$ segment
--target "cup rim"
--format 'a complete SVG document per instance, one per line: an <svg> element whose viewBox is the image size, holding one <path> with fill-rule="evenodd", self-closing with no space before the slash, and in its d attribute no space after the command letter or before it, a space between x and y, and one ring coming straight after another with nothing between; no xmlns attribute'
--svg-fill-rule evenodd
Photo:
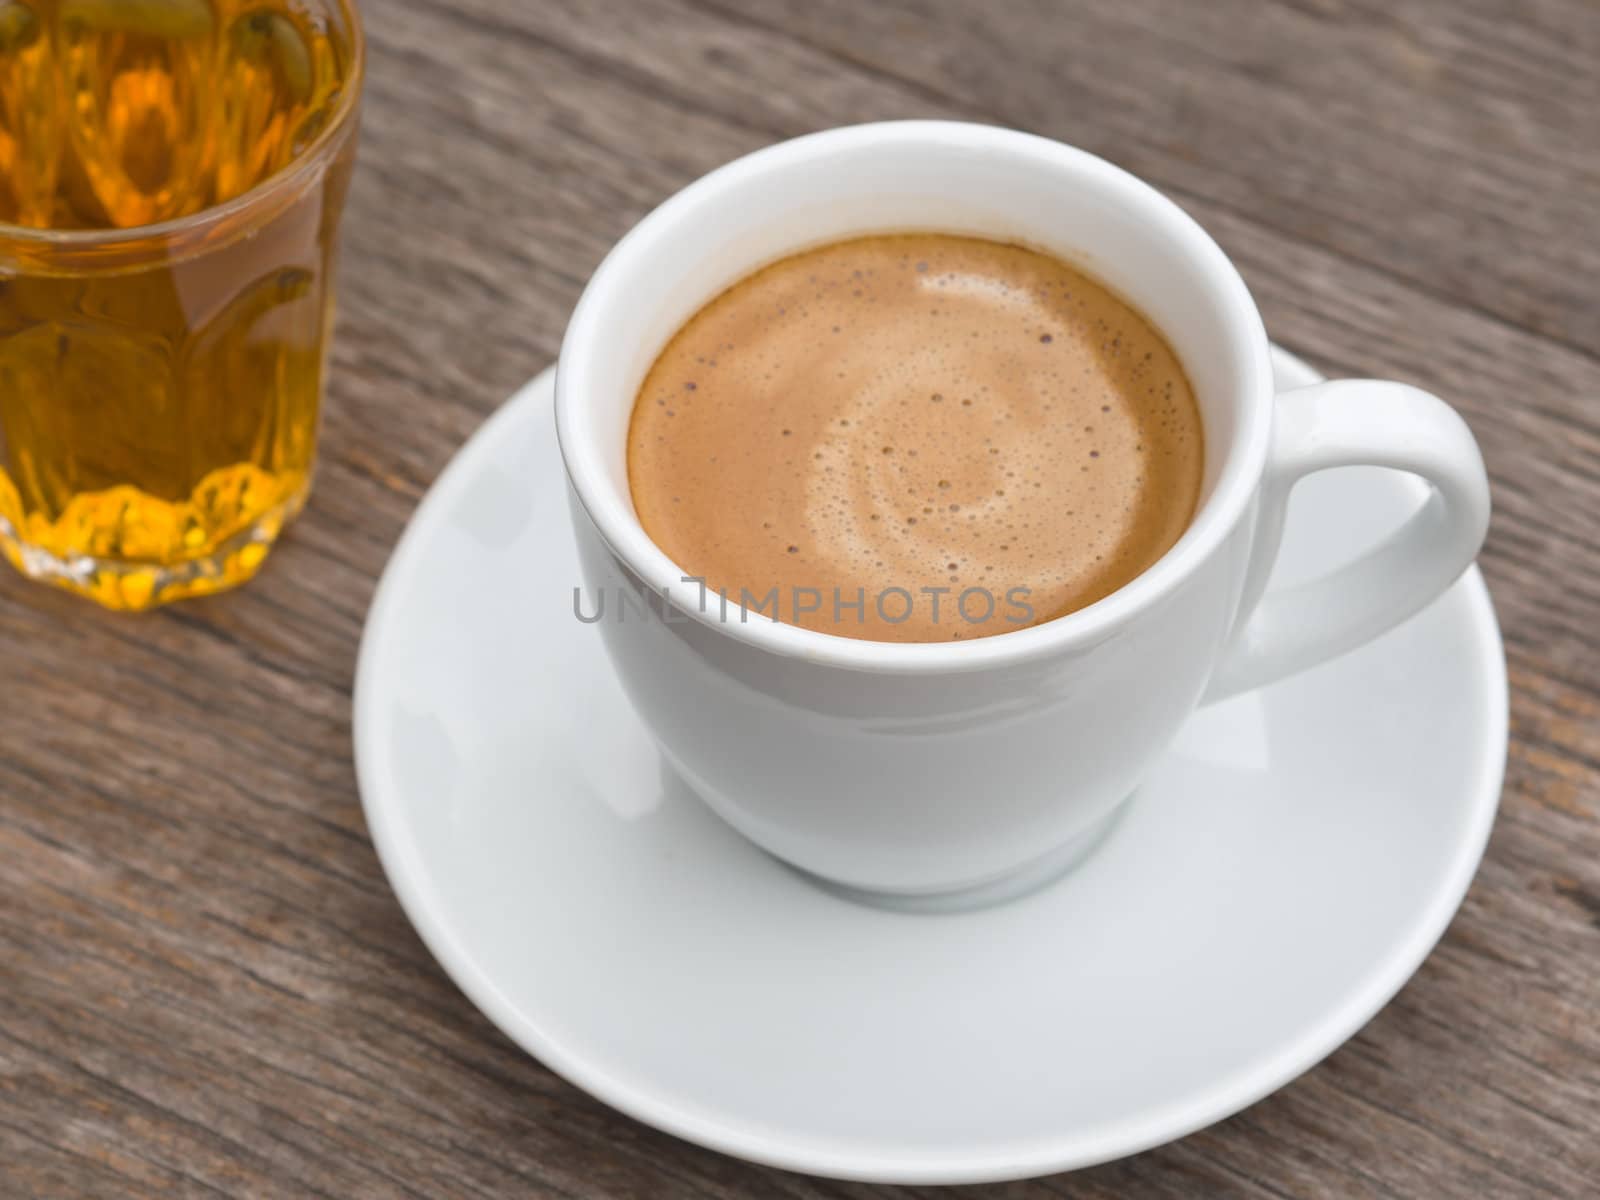
<svg viewBox="0 0 1600 1200"><path fill-rule="evenodd" d="M1091 645L1174 592L1220 548L1251 502L1265 467L1271 434L1273 386L1267 336L1258 311L1239 272L1210 235L1176 203L1129 172L1086 151L1033 134L975 123L940 121L890 121L835 128L771 145L724 164L681 189L644 217L607 254L584 289L568 325L557 365L554 408L557 438L571 487L605 544L645 585L683 614L733 640L784 657L877 673L924 674L959 672L1013 664ZM731 599L722 618L716 606L679 602L687 575L645 532L630 504L611 483L592 424L582 418L593 362L605 345L595 336L609 305L654 246L667 237L690 210L709 196L763 172L792 167L820 153L881 143L884 139L933 147L1003 151L1065 165L1104 188L1118 190L1161 220L1228 297L1225 324L1240 343L1243 378L1236 431L1214 488L1176 544L1137 577L1093 604L1033 626L966 641L899 643L852 638L777 622L760 613L747 622L739 605Z"/></svg>
<svg viewBox="0 0 1600 1200"><path fill-rule="evenodd" d="M58 252L94 252L130 244L155 243L224 225L232 218L255 209L270 198L294 189L322 167L330 146L341 142L359 105L364 82L366 55L365 32L357 0L328 0L341 14L349 36L349 70L334 112L309 145L280 170L225 201L182 216L141 225L107 228L71 229L42 228L0 221L0 242L21 246L42 246Z"/></svg>

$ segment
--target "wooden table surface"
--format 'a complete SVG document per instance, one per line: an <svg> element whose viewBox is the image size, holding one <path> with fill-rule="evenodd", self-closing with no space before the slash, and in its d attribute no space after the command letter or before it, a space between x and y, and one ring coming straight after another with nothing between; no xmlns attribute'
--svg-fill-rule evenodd
<svg viewBox="0 0 1600 1200"><path fill-rule="evenodd" d="M364 828L351 765L350 692L358 635L375 582L410 510L458 446L516 386L553 359L569 310L602 253L651 206L714 165L766 143L835 124L914 115L970 118L1033 130L1087 147L1143 175L1196 214L1240 265L1277 340L1333 373L1391 375L1439 392L1462 408L1483 444L1497 506L1482 564L1504 628L1512 688L1512 739L1502 811L1476 884L1442 943L1404 991L1350 1043L1283 1091L1207 1131L1124 1162L997 1190L1005 1196L1592 1196L1600 1186L1600 99L1600 11L1591 0L1112 0L1097 4L721 0L372 0L365 7L371 47L361 164L346 215L341 308L316 494L259 579L243 590L139 617L117 616L7 574L0 581L0 1194L7 1196L893 1196L901 1191L789 1176L700 1150L614 1114L524 1055L473 1009L428 956L388 888Z"/></svg>

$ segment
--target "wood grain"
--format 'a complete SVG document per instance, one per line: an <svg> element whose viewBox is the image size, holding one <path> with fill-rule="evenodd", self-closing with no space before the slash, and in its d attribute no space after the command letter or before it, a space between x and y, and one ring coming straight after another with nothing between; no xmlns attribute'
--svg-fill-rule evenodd
<svg viewBox="0 0 1600 1200"><path fill-rule="evenodd" d="M931 1196L785 1175L694 1148L619 1117L553 1076L494 1031L441 974L400 913L365 836L350 762L350 686L361 620L387 553L419 496L476 424L555 353L567 313L600 255L631 223L677 187L737 153L814 128L892 116L959 116L1028 128L1086 146L1142 174L1191 209L1241 265L1277 339L1330 371L1407 378L1458 403L1484 444L1498 507L1482 562L1504 627L1513 684L1512 740L1502 815L1465 908L1415 979L1359 1036L1293 1085L1228 1121L1160 1150L1086 1172L956 1195L1107 1197L1589 1196L1600 1178L1600 256L1600 13L1590 0L1117 0L1116 4L647 0L625 6L569 0L373 0L365 6L372 51L360 168L347 215L340 314L319 481L310 508L249 588L138 618L117 617L7 575L0 584L0 1192L9 1197Z"/></svg>

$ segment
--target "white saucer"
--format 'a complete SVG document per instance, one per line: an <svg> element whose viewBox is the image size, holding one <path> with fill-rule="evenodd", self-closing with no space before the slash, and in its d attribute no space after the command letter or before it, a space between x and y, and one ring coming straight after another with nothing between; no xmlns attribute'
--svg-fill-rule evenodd
<svg viewBox="0 0 1600 1200"><path fill-rule="evenodd" d="M1361 651L1285 683L1199 712L1094 855L1065 878L1010 904L954 915L912 915L860 906L820 889L740 839L669 776L615 681L595 630L572 617L576 567L545 372L491 418L433 486L393 555L373 604L360 654L355 703L356 759L368 823L390 880L421 936L458 985L503 1031L554 1070L618 1109L676 1135L748 1159L830 1176L917 1183L1000 1180L1088 1165L1157 1145L1227 1116L1294 1078L1356 1032L1410 977L1450 921L1478 864L1496 809L1506 748L1506 683L1498 627L1476 568L1421 616ZM1312 576L1396 525L1419 499L1421 484L1390 472L1353 470L1316 476L1296 493L1280 577ZM1280 352L1276 369L1286 386L1315 380L1310 368Z"/></svg>

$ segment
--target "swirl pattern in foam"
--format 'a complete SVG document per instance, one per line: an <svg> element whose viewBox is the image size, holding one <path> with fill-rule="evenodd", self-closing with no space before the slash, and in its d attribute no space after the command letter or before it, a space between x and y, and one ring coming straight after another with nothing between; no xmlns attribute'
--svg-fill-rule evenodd
<svg viewBox="0 0 1600 1200"><path fill-rule="evenodd" d="M941 233L867 237L828 245L778 261L732 286L696 313L663 350L640 388L628 435L628 474L633 501L646 532L688 574L794 624L844 636L890 641L938 641L996 635L1064 615L1104 597L1142 572L1174 544L1194 514L1202 475L1204 433L1190 385L1173 351L1146 318L1094 281L1051 256L1011 244Z"/></svg>

